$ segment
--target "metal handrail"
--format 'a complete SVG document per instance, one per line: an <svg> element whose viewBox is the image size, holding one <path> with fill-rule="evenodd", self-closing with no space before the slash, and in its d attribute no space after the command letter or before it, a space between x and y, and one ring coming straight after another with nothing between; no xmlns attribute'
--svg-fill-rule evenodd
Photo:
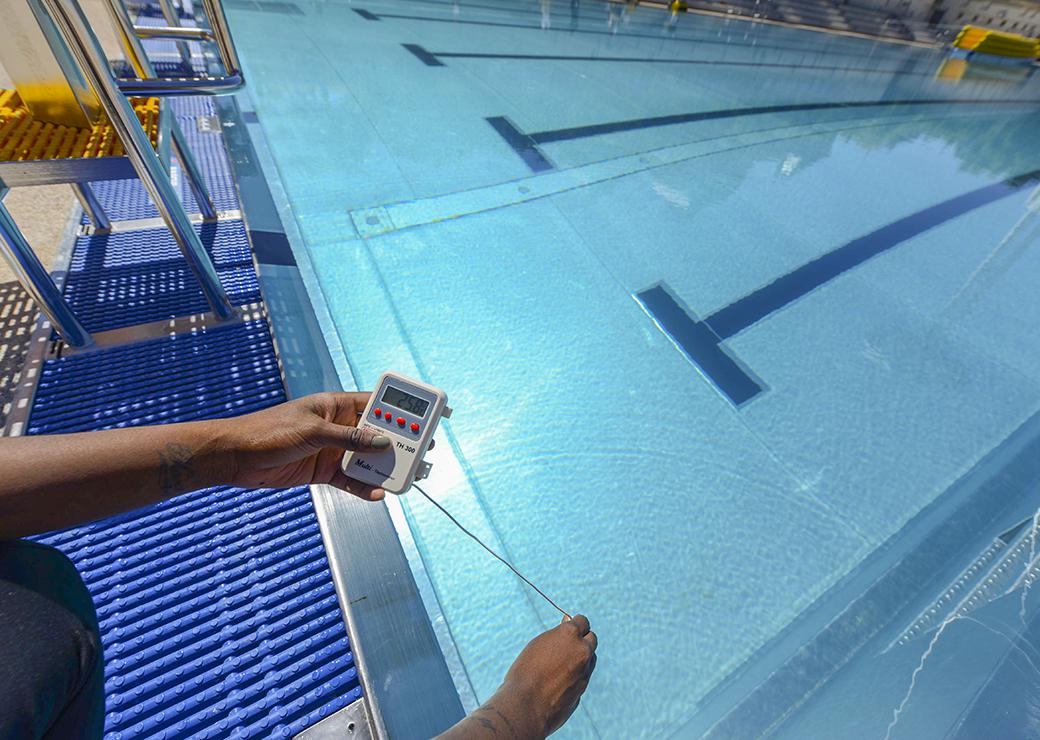
<svg viewBox="0 0 1040 740"><path fill-rule="evenodd" d="M245 81L240 72L232 75L210 78L172 78L150 79L126 79L118 81L118 89L127 95L142 97L182 95L225 95L235 93L244 87Z"/></svg>
<svg viewBox="0 0 1040 740"><path fill-rule="evenodd" d="M121 43L128 61L137 75L143 78L152 78L156 76L155 71L143 47L141 39L122 0L109 0L106 4L109 14L120 36ZM207 188L200 169L175 118L171 116L169 121L173 151L185 171L186 178L198 204L205 221L212 222L219 218ZM161 158L161 162L166 162L166 158Z"/></svg>
<svg viewBox="0 0 1040 740"><path fill-rule="evenodd" d="M82 9L76 0L27 0L34 13L44 14L52 19L90 86L95 92L116 134L125 147L126 155L167 225L199 284L207 302L215 315L222 319L234 318L235 311L220 281L213 264L192 224L180 203L177 194L128 100L120 91L109 67L107 58Z"/></svg>
<svg viewBox="0 0 1040 740"><path fill-rule="evenodd" d="M87 215L94 226L94 233L99 234L110 233L112 228L111 222L99 201L97 199L89 183L78 182L72 184L73 191L83 210Z"/></svg>
<svg viewBox="0 0 1040 740"><path fill-rule="evenodd" d="M162 14L168 27L180 27L180 19L171 1L172 0L159 0L159 6ZM186 69L192 70L192 58L190 50L186 42L180 41L176 45L183 64Z"/></svg>
<svg viewBox="0 0 1040 740"><path fill-rule="evenodd" d="M20 282L67 344L79 348L93 346L93 340L89 332L79 320L65 301L50 275L20 231L1 200L8 190L0 186L0 238L9 246L1 252Z"/></svg>
<svg viewBox="0 0 1040 740"><path fill-rule="evenodd" d="M186 95L225 95L237 92L244 87L245 81L240 72L235 74L220 77L194 78L128 79L120 80L117 88L127 95L139 97Z"/></svg>
<svg viewBox="0 0 1040 740"><path fill-rule="evenodd" d="M140 96L197 95L224 95L236 92L244 86L245 82L236 48L233 41L221 0L202 0L206 16L209 20L211 40L215 43L225 74L220 77L178 78L157 78L150 76L119 80L118 88L127 95ZM167 25L155 37L172 37L164 33L175 29ZM178 34L172 38L187 38L178 33L186 29L177 28ZM133 27L136 33L140 27Z"/></svg>
<svg viewBox="0 0 1040 740"><path fill-rule="evenodd" d="M169 39L176 39L196 41L208 41L212 42L217 39L211 30L203 28L159 26L135 26L132 27L137 36L142 39L162 38Z"/></svg>

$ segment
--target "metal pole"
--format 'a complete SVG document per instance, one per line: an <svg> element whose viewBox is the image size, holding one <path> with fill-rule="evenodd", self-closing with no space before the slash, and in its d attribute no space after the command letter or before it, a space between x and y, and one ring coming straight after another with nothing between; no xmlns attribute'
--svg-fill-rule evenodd
<svg viewBox="0 0 1040 740"><path fill-rule="evenodd" d="M84 182L71 183L72 188L84 211L94 226L95 233L109 233L111 229L111 223L89 184Z"/></svg>
<svg viewBox="0 0 1040 740"><path fill-rule="evenodd" d="M93 345L91 335L70 309L49 274L24 238L5 206L0 200L0 238L3 248L3 256L23 287L30 295L65 342L73 347L81 348ZM6 191L0 188L0 199Z"/></svg>
<svg viewBox="0 0 1040 740"><path fill-rule="evenodd" d="M186 39L201 42L206 41L215 42L215 35L208 29L191 27L147 26L133 25L136 36L143 40L158 38L180 40Z"/></svg>
<svg viewBox="0 0 1040 740"><path fill-rule="evenodd" d="M204 221L209 222L217 222L218 214L207 187L204 182L202 172L188 146L182 130L174 115L170 118L173 152L184 170L187 181L197 202Z"/></svg>
<svg viewBox="0 0 1040 740"><path fill-rule="evenodd" d="M173 152L184 170L186 178L205 222L214 222L218 220L218 215L200 169L188 145L176 117L171 115L169 121ZM109 0L106 4L110 15L121 37L128 60L138 76L147 78L156 77L154 68L145 51L122 0ZM161 159L165 166L165 158Z"/></svg>
<svg viewBox="0 0 1040 740"><path fill-rule="evenodd" d="M174 79L170 78L154 79L120 79L117 88L128 95L137 97L183 95L228 95L240 90L246 85L241 73L237 71L224 77L217 77Z"/></svg>
<svg viewBox="0 0 1040 740"><path fill-rule="evenodd" d="M203 0L203 6L213 32L216 38L216 42L221 60L227 75L234 75L241 70L240 62L231 35L228 23L220 0Z"/></svg>
<svg viewBox="0 0 1040 740"><path fill-rule="evenodd" d="M179 79L143 79L119 80L118 88L128 95L144 96L157 95L198 95L202 94L223 95L233 93L242 88L245 83L237 53L220 0L203 0L204 9L209 21L225 73L224 77L214 77Z"/></svg>
<svg viewBox="0 0 1040 740"><path fill-rule="evenodd" d="M179 27L181 24L178 16L170 1L171 0L159 0L158 3L162 14L167 25L171 27ZM182 41L177 41L177 48L188 74L192 74L194 71L191 54L188 44ZM119 3L123 0L117 0Z"/></svg>
<svg viewBox="0 0 1040 740"><path fill-rule="evenodd" d="M117 87L102 49L81 8L75 0L28 0L35 9L52 17L91 87L97 94L104 110L119 139L124 143L126 154L171 232L196 278L211 309L221 319L233 318L235 312L224 290L211 260L180 203L176 193L154 151L151 142L128 101Z"/></svg>

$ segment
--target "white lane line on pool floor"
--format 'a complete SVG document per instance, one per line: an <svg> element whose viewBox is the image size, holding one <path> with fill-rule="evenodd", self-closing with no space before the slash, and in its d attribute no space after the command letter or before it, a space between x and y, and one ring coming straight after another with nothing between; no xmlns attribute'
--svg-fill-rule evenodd
<svg viewBox="0 0 1040 740"><path fill-rule="evenodd" d="M557 170L499 184L414 200L397 202L350 211L350 216L360 237L366 239L393 232L476 214L540 199L587 186L703 157L771 143L868 128L896 125L913 121L945 120L951 116L923 117L912 115L897 115L890 118L865 124L849 125L854 119L831 122L775 127L733 135L715 137L601 161L562 170ZM956 117L982 117L996 115L990 111Z"/></svg>

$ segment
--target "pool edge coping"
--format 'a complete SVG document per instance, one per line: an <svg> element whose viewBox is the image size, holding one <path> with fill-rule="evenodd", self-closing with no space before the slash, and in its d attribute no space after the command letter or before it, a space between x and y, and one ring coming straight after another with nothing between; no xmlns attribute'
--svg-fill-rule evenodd
<svg viewBox="0 0 1040 740"><path fill-rule="evenodd" d="M434 625L445 623L438 604L423 597L415 569L387 506L372 506L323 486L311 486L311 496L358 671L374 737L425 735L448 728L464 715L460 688L443 651L456 648L449 634L447 646ZM291 312L275 310L266 300L280 362L284 365L289 357L324 376L324 386L312 387L284 372L289 398L320 390L357 390L357 381L331 317L274 160L260 125L247 126L241 114L245 109L256 115L250 99L243 94L217 100L221 119L243 132L245 147L224 137L244 213L269 208L279 224L296 264L288 266L255 262L265 296L275 282L288 283L292 291L296 310L317 327L319 336L310 335L309 351L288 352L286 343L277 343L278 325ZM415 691L408 692L398 676L390 697L390 666L363 654L362 644L381 646L388 642L399 647L400 663L391 662L398 673L411 673ZM271 203L258 203L241 189L240 169L243 159L254 163ZM367 618L355 604L369 601L369 593L358 596L357 591L393 593L393 601L383 602L374 618ZM367 565L379 563L384 581L372 577L372 567L354 568L359 561ZM358 535L368 535L368 549L359 559Z"/></svg>

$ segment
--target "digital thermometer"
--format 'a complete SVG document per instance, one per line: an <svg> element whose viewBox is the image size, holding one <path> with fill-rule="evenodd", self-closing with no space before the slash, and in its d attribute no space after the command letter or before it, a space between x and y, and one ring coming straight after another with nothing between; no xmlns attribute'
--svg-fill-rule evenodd
<svg viewBox="0 0 1040 740"><path fill-rule="evenodd" d="M396 494L401 494L409 489L414 481L426 478L431 466L422 459L429 448L440 418L451 417L451 409L446 405L447 397L443 391L414 379L387 371L381 376L357 427L367 429L391 439L391 446L386 450L345 453L340 467L346 476Z"/></svg>

